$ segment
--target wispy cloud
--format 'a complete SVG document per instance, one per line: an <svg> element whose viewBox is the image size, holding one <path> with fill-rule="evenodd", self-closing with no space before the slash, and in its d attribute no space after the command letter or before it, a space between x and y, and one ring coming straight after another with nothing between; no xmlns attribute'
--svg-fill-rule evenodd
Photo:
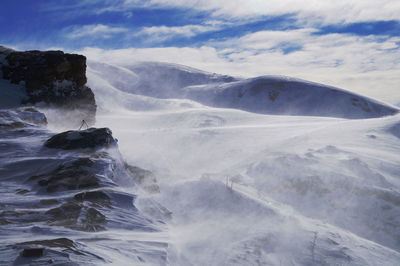
<svg viewBox="0 0 400 266"><path fill-rule="evenodd" d="M100 12L117 11L125 12L130 8L184 8L202 11L208 11L215 17L221 17L234 19L253 18L256 16L277 16L287 14L296 14L297 18L305 23L320 23L324 24L345 23L351 23L365 21L400 20L400 2L396 0L382 0L378 1L374 0L306 0L302 1L294 0L230 0L232 1L221 0L127 0L110 3L109 1L104 0L105 5L99 10Z"/></svg>
<svg viewBox="0 0 400 266"><path fill-rule="evenodd" d="M201 25L190 25L167 27L169 26L158 26L146 27L142 28L139 32L133 34L133 36L141 36L146 37L148 42L158 42L163 41L177 37L185 37L187 38L195 36L202 33L214 31L218 30L227 25L222 22L216 21L211 21L205 23Z"/></svg>
<svg viewBox="0 0 400 266"><path fill-rule="evenodd" d="M70 39L85 38L85 37L106 39L111 37L116 34L122 33L128 31L128 29L123 27L115 27L102 24L94 24L92 25L74 26L66 28L65 31L67 32L65 36Z"/></svg>

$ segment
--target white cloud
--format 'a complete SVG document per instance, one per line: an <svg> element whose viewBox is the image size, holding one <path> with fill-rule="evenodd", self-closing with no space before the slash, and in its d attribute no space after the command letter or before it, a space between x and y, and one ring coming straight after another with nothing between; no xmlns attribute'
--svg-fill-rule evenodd
<svg viewBox="0 0 400 266"><path fill-rule="evenodd" d="M189 25L172 27L162 26L158 26L146 27L142 29L138 32L132 36L144 36L148 37L148 41L156 42L165 40L173 38L179 36L187 37L191 37L201 33L213 31L217 30L221 27L218 25L211 25L205 24L207 25Z"/></svg>
<svg viewBox="0 0 400 266"><path fill-rule="evenodd" d="M214 16L234 19L247 18L253 18L259 16L274 16L288 14L295 14L301 20L306 23L321 23L325 24L336 23L346 23L366 21L391 20L400 20L400 1L396 0L307 0L300 1L298 0L232 0L228 1L224 0L149 0L145 1L141 0L126 0L116 4L114 3L102 11L123 11L128 8L139 7L151 8L160 7L182 7L196 10L212 12Z"/></svg>
<svg viewBox="0 0 400 266"><path fill-rule="evenodd" d="M199 68L207 71L225 74L251 77L270 74L291 76L328 84L350 90L392 103L400 103L400 49L399 44L400 38L366 36L362 37L343 34L313 35L314 29L307 29L288 31L263 31L246 35L240 38L225 41L198 48L185 47L181 48L174 47L156 48L105 50L93 48L87 48L80 52L86 55L91 59L123 65L129 64L135 61L156 61L177 63ZM302 49L286 54L279 49L281 43L299 45Z"/></svg>
<svg viewBox="0 0 400 266"><path fill-rule="evenodd" d="M126 32L128 31L128 29L123 27L114 27L102 24L91 24L93 25L75 26L66 28L65 31L67 31L66 36L67 38L74 39L88 37L102 38L104 39L112 37L115 34Z"/></svg>

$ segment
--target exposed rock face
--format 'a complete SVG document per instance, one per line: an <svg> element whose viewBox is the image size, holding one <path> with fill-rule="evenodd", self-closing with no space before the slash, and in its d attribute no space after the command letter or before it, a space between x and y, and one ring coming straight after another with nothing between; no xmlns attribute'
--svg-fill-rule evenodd
<svg viewBox="0 0 400 266"><path fill-rule="evenodd" d="M38 186L45 188L46 192L52 192L69 190L88 189L92 188L96 188L100 186L100 182L99 178L88 170L96 163L94 161L88 158L80 158L70 162L68 162L59 166L53 171L45 175L33 176L30 179L30 181L37 181Z"/></svg>
<svg viewBox="0 0 400 266"><path fill-rule="evenodd" d="M50 224L59 226L63 226L74 229L84 231L94 232L98 231L105 230L106 218L101 212L96 209L92 207L87 206L82 203L77 203L72 201L64 204L58 207L49 210L45 213L51 216Z"/></svg>
<svg viewBox="0 0 400 266"><path fill-rule="evenodd" d="M99 148L107 148L111 147L116 146L117 140L112 137L112 133L110 129L106 128L90 128L86 130L76 131L74 130L68 131L55 135L45 142L45 146L49 148L53 148L69 150L74 149Z"/></svg>
<svg viewBox="0 0 400 266"><path fill-rule="evenodd" d="M61 51L30 51L20 52L7 49L0 47L0 55L2 59L0 63L3 79L8 80L14 84L24 84L26 88L27 99L21 104L36 104L40 103L46 106L53 106L65 108L71 110L79 109L86 115L82 118L90 122L94 122L96 107L94 95L91 89L86 86L86 59L84 56L75 54L67 54Z"/></svg>

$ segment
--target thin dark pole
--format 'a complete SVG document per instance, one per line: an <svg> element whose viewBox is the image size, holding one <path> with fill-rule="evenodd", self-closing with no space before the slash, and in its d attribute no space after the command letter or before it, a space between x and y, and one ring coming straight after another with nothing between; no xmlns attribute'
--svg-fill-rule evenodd
<svg viewBox="0 0 400 266"><path fill-rule="evenodd" d="M77 130L81 130L84 125L85 125L88 130L89 127L85 120L82 120L82 122L80 128Z"/></svg>

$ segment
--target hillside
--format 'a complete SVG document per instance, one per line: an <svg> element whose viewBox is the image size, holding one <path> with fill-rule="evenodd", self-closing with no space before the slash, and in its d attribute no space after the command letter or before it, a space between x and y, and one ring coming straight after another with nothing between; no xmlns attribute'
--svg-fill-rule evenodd
<svg viewBox="0 0 400 266"><path fill-rule="evenodd" d="M357 119L379 117L396 114L399 110L395 107L345 90L329 86L288 77L268 76L246 79L242 79L210 73L174 64L147 62L135 63L124 67L105 64L91 61L89 65L89 72L93 72L119 90L127 93L158 98L179 99L189 99L208 106L224 108L233 108L261 114L334 117Z"/></svg>

